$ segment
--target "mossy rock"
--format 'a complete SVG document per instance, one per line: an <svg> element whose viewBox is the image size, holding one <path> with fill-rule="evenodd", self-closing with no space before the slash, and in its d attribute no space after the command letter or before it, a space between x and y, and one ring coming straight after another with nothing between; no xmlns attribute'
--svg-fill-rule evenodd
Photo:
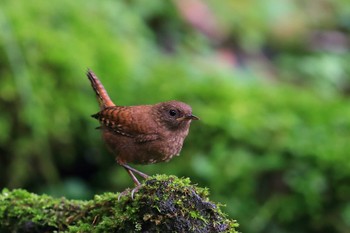
<svg viewBox="0 0 350 233"><path fill-rule="evenodd" d="M157 175L151 177L144 182L139 190L131 198L131 190L127 190L118 200L120 193L107 193L95 196L93 200L87 201L68 200L64 198L55 198L45 195L36 195L20 189L10 191L5 188L0 196L0 232L127 232L236 232L237 221L228 219L221 211L219 205L208 200L208 190L191 185L189 179L181 179L174 176Z"/></svg>

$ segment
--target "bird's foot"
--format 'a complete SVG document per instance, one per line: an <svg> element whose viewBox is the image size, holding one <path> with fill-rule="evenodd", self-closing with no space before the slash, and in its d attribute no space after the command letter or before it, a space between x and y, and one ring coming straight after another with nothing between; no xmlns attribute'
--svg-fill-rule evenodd
<svg viewBox="0 0 350 233"><path fill-rule="evenodd" d="M132 188L131 194L131 198L134 199L134 195L137 191L138 193L138 190L143 186L139 185L137 186L133 189Z"/></svg>
<svg viewBox="0 0 350 233"><path fill-rule="evenodd" d="M118 198L118 202L119 202L121 197L128 195L130 192L131 194L131 198L133 201L134 197L134 194L139 191L139 189L143 186L141 185L137 185L135 188L130 191L130 188L128 188L119 194Z"/></svg>

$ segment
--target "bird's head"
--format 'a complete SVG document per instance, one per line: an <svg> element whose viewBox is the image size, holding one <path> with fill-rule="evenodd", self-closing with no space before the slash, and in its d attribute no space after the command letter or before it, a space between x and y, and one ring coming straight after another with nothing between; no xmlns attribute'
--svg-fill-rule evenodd
<svg viewBox="0 0 350 233"><path fill-rule="evenodd" d="M176 101L169 101L167 102L163 102L156 105L154 106L157 110L157 115L158 113L160 123L164 125L168 128L174 130L184 128L188 128L191 121L194 120L199 120L199 118L193 115L192 112L192 108L188 105L182 102Z"/></svg>

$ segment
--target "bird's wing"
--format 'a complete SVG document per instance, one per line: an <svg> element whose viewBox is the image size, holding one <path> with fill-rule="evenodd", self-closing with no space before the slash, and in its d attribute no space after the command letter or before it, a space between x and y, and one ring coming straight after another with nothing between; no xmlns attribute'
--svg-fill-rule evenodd
<svg viewBox="0 0 350 233"><path fill-rule="evenodd" d="M139 134L139 135L135 137L135 141L138 143L143 143L157 140L161 137L157 134Z"/></svg>
<svg viewBox="0 0 350 233"><path fill-rule="evenodd" d="M109 107L92 116L100 121L101 127L99 128L110 130L117 134L119 134L128 137L135 138L135 142L142 143L152 141L159 139L159 135L156 133L155 129L153 129L143 122L139 122L137 118L135 118L135 112L132 108L136 107L130 107L112 106L114 107Z"/></svg>

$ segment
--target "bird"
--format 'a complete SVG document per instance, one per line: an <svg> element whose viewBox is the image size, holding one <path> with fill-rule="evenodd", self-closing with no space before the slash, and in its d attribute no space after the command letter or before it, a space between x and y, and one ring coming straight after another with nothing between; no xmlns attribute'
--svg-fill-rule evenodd
<svg viewBox="0 0 350 233"><path fill-rule="evenodd" d="M128 165L129 163L147 165L162 162L166 162L179 155L185 139L189 132L190 125L192 120L199 120L198 117L192 114L192 109L188 104L178 101L172 100L148 105L120 106L113 103L101 82L92 70L88 69L87 76L96 95L100 109L100 111L91 116L99 121L100 126L96 128L102 130L102 137L110 151L114 154L117 163L124 168L132 179L136 187L142 185L135 175L136 174L147 180L148 175Z"/></svg>

